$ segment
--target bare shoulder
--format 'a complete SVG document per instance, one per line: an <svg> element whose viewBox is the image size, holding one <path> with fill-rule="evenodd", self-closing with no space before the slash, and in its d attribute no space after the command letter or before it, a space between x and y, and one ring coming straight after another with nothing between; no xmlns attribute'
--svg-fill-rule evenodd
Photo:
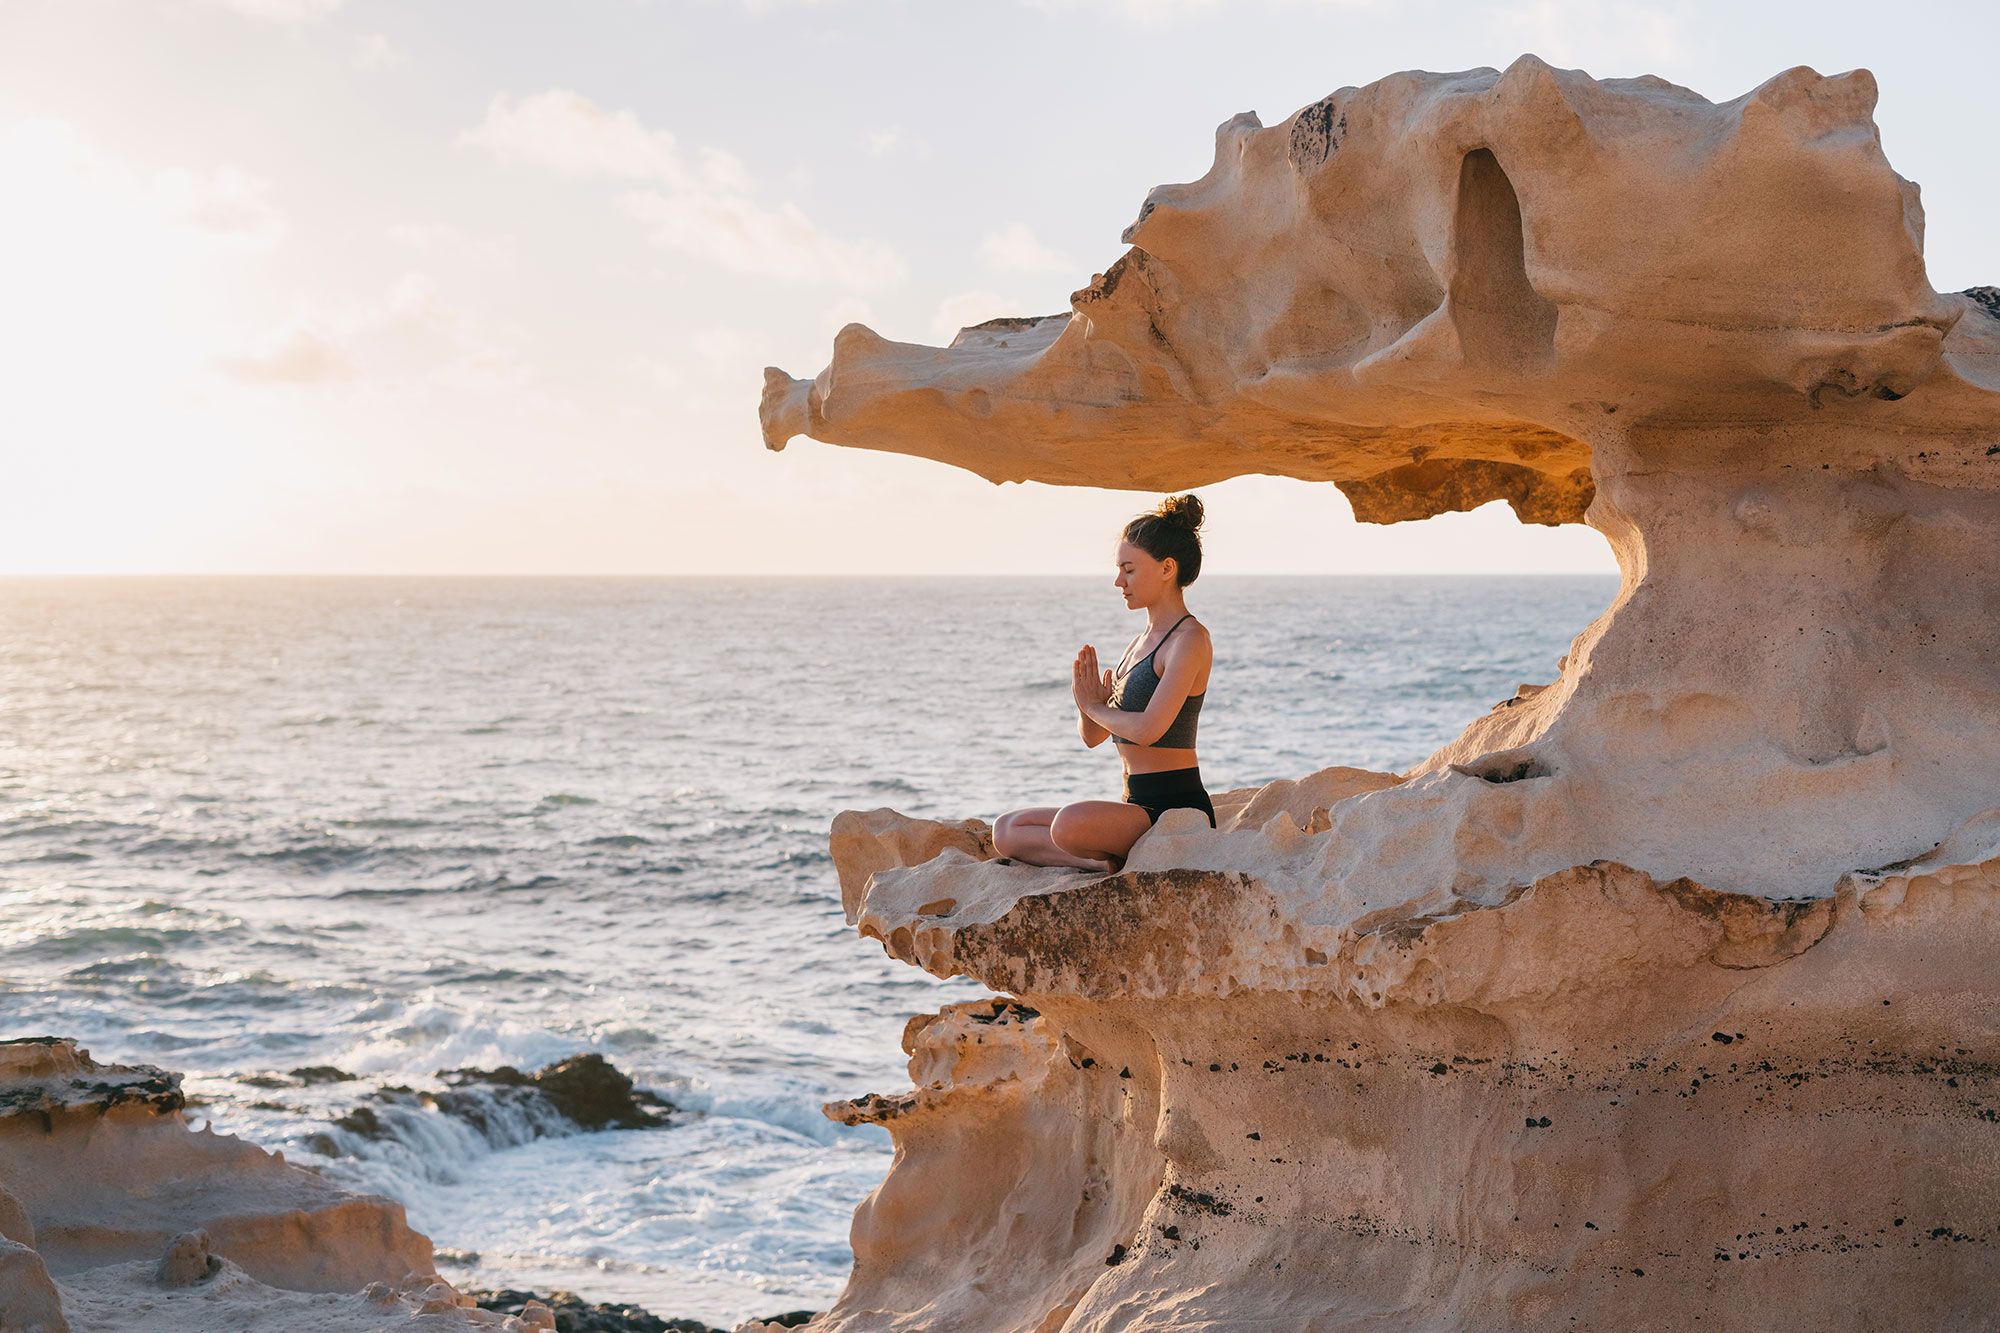
<svg viewBox="0 0 2000 1333"><path fill-rule="evenodd" d="M1190 616L1182 630L1172 637L1177 641L1172 655L1188 657L1199 663L1211 659L1213 646L1209 629L1198 619Z"/></svg>

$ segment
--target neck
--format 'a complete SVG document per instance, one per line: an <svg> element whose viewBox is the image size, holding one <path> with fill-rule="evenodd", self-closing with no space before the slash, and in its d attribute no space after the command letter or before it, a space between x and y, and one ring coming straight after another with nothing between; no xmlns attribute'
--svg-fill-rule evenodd
<svg viewBox="0 0 2000 1333"><path fill-rule="evenodd" d="M1173 595L1147 607L1149 629L1163 629L1170 626L1187 614L1184 598L1177 590Z"/></svg>

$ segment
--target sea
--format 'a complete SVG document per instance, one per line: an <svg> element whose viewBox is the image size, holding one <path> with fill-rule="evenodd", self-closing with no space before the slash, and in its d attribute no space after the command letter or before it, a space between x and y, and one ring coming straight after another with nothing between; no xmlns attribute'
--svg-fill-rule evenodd
<svg viewBox="0 0 2000 1333"><path fill-rule="evenodd" d="M1119 793L1116 756L1076 739L1069 662L1086 641L1111 661L1143 626L1105 578L133 578L0 579L0 1036L73 1035L101 1061L152 1063L184 1073L191 1121L262 1144L345 1185L400 1200L459 1286L561 1289L715 1323L829 1305L845 1279L851 1214L890 1165L887 1134L828 1122L823 1102L909 1086L898 1037L907 1016L983 993L894 962L845 928L825 835L838 811L881 807L944 820ZM1613 599L1615 576L1204 577L1188 593L1217 651L1202 718L1201 769L1214 792L1345 764L1394 771L1416 763L1525 682L1548 682L1572 638ZM441 1070L539 1067L585 1051L598 1053L677 1109L661 1127L587 1132L507 1104L469 1118L384 1089L436 1089ZM384 1106L370 1134L341 1126L362 1105Z"/></svg>

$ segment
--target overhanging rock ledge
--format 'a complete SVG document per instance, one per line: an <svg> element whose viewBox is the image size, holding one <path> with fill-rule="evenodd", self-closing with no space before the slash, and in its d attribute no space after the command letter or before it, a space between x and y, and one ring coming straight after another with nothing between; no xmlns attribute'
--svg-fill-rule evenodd
<svg viewBox="0 0 2000 1333"><path fill-rule="evenodd" d="M1172 490L1255 471L1337 483L1367 521L1401 521L1505 498L1524 522L1586 522L1607 538L1623 573L1617 596L1555 666L1403 774L1338 768L1218 799L1223 828L1170 811L1115 877L998 864L983 827L850 812L832 830L849 922L912 965L980 979L1007 997L911 1021L912 1091L834 1105L837 1119L885 1124L899 1148L890 1176L857 1214L849 1289L815 1328L999 1330L1759 1326L1775 1311L1806 1327L2000 1327L2000 579L2000 305L1986 288L1941 295L1925 278L1919 193L1882 156L1870 75L1790 70L1723 104L1655 78L1596 80L1525 56L1504 72L1408 73L1336 92L1269 129L1247 113L1223 124L1207 175L1150 193L1119 257L1057 316L988 322L939 349L893 343L851 324L814 381L766 372L764 434L924 455L997 479Z"/></svg>

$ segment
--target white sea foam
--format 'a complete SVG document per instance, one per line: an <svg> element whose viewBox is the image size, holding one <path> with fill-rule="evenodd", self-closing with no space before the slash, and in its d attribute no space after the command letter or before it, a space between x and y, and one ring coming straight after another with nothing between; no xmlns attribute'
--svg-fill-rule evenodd
<svg viewBox="0 0 2000 1333"><path fill-rule="evenodd" d="M826 1303L845 1275L849 1215L888 1165L887 1136L825 1121L822 1101L905 1085L898 1039L906 1016L978 992L894 964L844 929L824 832L835 811L883 805L949 819L1117 791L1115 760L1076 746L1064 674L1077 644L1122 645L1139 626L1098 579L997 581L331 580L0 580L0 694L10 705L0 756L0 1031L75 1034L104 1059L153 1061L190 1072L202 1117L408 1204L412 1218L478 1283L568 1287L714 1323ZM1203 773L1217 790L1341 763L1404 767L1552 665L1615 591L1615 579L1230 579L1209 575L1189 598L1214 633L1218 657L1203 720ZM582 1134L500 1094L475 1120L372 1096L384 1087L438 1088L441 1069L539 1066L590 1049L685 1110L667 1128ZM331 1125L364 1104L388 1127L374 1138ZM335 1065L357 1080L302 1085L285 1070Z"/></svg>

